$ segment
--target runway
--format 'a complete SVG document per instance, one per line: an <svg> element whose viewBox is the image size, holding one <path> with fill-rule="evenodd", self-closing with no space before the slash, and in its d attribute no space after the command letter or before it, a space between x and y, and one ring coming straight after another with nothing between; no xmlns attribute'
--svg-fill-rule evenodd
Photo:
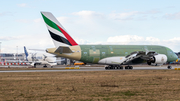
<svg viewBox="0 0 180 101"><path fill-rule="evenodd" d="M45 68L44 71L42 67L41 70L38 70L40 68L34 68L37 69L37 70L26 70L28 69L24 70L0 70L0 73L4 73L17 72L70 72L74 71L72 72L77 71L77 72L80 71L119 71L128 70L126 69L120 70L122 69L105 70L105 68L103 67L78 67L80 68L74 67L56 67L52 69L50 67L49 69ZM161 66L163 67L158 66L154 67L148 67L142 66L144 67L133 67L132 71L133 70L168 70L167 67L168 66ZM179 68L180 68L180 66L172 66L172 69Z"/></svg>

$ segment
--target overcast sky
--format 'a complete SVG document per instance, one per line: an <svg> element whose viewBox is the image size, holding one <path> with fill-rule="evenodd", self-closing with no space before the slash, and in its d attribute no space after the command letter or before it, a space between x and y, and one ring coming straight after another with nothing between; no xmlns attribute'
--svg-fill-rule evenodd
<svg viewBox="0 0 180 101"><path fill-rule="evenodd" d="M42 49L51 48L55 47L50 36L48 32L45 24L41 16L40 11L47 11L53 13L54 15L60 22L68 32L75 40L79 44L119 44L126 45L130 44L135 45L162 45L171 48L174 52L180 51L180 0L1 0L0 7L0 33L1 51L4 53L16 53L18 48L18 52L21 53L23 52L23 46L25 46L29 49Z"/></svg>

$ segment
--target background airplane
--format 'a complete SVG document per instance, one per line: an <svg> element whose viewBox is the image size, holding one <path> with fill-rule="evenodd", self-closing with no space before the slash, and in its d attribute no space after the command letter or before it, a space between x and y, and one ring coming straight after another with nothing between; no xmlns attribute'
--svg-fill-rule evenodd
<svg viewBox="0 0 180 101"><path fill-rule="evenodd" d="M55 65L57 65L56 60L56 58L52 56L46 56L45 54L41 53L28 53L25 46L24 45L24 50L26 58L26 62L27 60L30 64L32 66L36 67L36 65L41 65L41 64L45 66L42 67L48 67L46 65L50 65L51 67L51 68Z"/></svg>
<svg viewBox="0 0 180 101"><path fill-rule="evenodd" d="M162 65L167 62L170 62L175 61L179 58L177 56L170 48L162 46L154 45L78 45L71 37L64 28L53 15L49 12L41 12L41 14L47 27L53 41L55 45L55 48L48 48L46 51L57 56L63 57L79 61L86 63L100 64L107 65L106 69L123 69L123 65L126 65L124 69L133 69L131 65L145 63L145 62L149 65L155 66L158 65ZM169 64L168 68L170 69L171 67Z"/></svg>

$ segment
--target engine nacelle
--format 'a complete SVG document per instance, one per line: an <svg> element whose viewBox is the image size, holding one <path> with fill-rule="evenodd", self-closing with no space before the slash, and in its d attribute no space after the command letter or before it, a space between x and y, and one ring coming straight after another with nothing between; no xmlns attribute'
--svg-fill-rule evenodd
<svg viewBox="0 0 180 101"><path fill-rule="evenodd" d="M157 54L159 55L155 55L154 57L147 61L148 66L149 65L152 65L157 66L158 65L162 65L167 62L167 56L163 54Z"/></svg>

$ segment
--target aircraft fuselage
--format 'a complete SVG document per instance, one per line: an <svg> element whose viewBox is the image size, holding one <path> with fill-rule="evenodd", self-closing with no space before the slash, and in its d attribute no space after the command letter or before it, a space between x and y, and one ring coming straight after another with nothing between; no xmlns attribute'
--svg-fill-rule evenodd
<svg viewBox="0 0 180 101"><path fill-rule="evenodd" d="M177 58L177 57L174 52L170 49L166 47L162 46L154 45L79 45L75 46L70 46L70 49L73 50L74 53L69 54L65 54L55 53L53 52L57 49L55 48L48 49L48 52L56 55L72 59L84 62L85 63L92 63L96 64L102 59L110 57L123 57L121 58L125 57L133 52L140 51L154 51L158 53L159 54L163 54L167 56L167 62L171 62L176 60ZM135 64L142 63L143 60L139 59L140 60L135 61Z"/></svg>

